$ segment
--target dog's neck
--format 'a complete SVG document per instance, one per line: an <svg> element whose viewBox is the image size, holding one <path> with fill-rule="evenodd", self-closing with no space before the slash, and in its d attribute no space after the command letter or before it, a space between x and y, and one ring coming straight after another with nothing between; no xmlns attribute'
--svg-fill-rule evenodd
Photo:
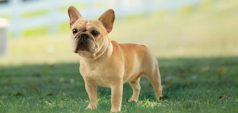
<svg viewBox="0 0 238 113"><path fill-rule="evenodd" d="M80 59L84 59L84 61L86 61L88 63L92 62L101 61L100 59L102 58L105 59L105 57L110 57L113 51L113 46L111 40L108 38L106 38L104 43L101 48L97 53L91 55L91 57L84 57L80 56Z"/></svg>

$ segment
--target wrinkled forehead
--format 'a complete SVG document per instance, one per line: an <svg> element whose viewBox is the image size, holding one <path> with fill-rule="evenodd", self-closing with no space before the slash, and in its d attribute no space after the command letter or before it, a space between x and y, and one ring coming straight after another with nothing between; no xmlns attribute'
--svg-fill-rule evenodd
<svg viewBox="0 0 238 113"><path fill-rule="evenodd" d="M74 24L72 28L74 29L83 30L88 30L92 28L97 28L102 29L103 26L102 25L100 22L101 21L95 20L88 20L81 19L77 20Z"/></svg>

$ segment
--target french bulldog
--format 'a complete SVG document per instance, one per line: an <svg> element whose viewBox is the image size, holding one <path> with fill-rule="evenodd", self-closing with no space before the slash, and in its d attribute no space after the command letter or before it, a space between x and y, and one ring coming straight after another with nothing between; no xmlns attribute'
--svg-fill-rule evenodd
<svg viewBox="0 0 238 113"><path fill-rule="evenodd" d="M80 65L79 70L84 80L85 84L85 88L89 97L90 102L86 109L93 109L97 108L97 86L107 87L111 88L111 112L117 112L121 111L121 106L123 90L123 84L128 81L133 90L132 97L127 101L130 102L134 101L136 102L138 101L139 93L141 88L140 83L140 78L143 76L147 77L151 82L156 93L156 97L159 99L162 95L161 77L160 74L157 60L146 46L142 45L132 44L120 44L114 41L112 41L108 38L108 34L112 31L113 25L115 19L115 15L114 10L110 9L105 12L96 20L89 20L83 19L79 11L74 7L70 6L68 10L68 14L70 19L71 39L72 49L75 53L79 55L79 59Z"/></svg>

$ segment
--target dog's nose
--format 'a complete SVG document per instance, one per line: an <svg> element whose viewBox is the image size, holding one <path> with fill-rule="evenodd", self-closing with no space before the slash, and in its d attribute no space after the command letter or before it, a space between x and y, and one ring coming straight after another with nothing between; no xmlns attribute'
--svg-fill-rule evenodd
<svg viewBox="0 0 238 113"><path fill-rule="evenodd" d="M85 40L89 38L90 37L86 34L83 34L79 35L79 37L81 40Z"/></svg>

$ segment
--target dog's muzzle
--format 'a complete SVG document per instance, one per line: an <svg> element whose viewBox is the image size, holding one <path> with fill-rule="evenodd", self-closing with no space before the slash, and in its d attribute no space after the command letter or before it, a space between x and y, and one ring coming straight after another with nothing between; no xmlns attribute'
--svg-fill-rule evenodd
<svg viewBox="0 0 238 113"><path fill-rule="evenodd" d="M84 50L88 51L89 49L89 45L90 47L89 42L90 38L88 34L84 33L80 34L77 38L78 38L78 42L76 47L76 51L79 50Z"/></svg>
<svg viewBox="0 0 238 113"><path fill-rule="evenodd" d="M90 38L89 37L87 34L83 33L84 34L81 34L78 36L79 40L80 43L88 41L86 40Z"/></svg>

